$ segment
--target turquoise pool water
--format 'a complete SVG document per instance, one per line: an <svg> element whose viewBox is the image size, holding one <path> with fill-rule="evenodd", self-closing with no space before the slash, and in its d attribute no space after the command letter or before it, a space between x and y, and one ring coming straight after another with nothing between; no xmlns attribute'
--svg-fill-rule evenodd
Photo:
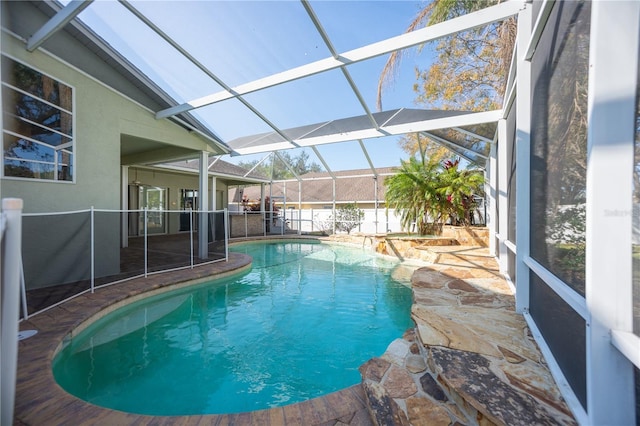
<svg viewBox="0 0 640 426"><path fill-rule="evenodd" d="M382 354L390 343L412 325L410 317L411 291L407 284L393 280L399 264L356 248L305 242L267 243L234 245L231 250L249 254L254 258L252 270L247 273L148 298L122 308L96 322L74 339L59 353L54 362L54 375L59 384L70 393L97 405L133 413L157 415L217 414L250 411L293 403L320 396L360 382L358 367L369 359Z"/></svg>

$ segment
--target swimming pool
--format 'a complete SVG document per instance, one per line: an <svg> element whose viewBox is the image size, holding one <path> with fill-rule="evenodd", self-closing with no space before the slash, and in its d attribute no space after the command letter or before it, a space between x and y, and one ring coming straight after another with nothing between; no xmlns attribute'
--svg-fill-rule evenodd
<svg viewBox="0 0 640 426"><path fill-rule="evenodd" d="M411 291L408 285L393 279L401 267L398 263L356 248L307 242L259 242L233 246L231 250L247 253L254 258L251 272L151 297L124 307L95 322L67 344L54 360L54 375L59 384L70 393L97 405L133 413L157 415L218 414L250 411L288 404L317 397L360 382L358 367L372 357L381 355L390 343L412 325L410 317Z"/></svg>

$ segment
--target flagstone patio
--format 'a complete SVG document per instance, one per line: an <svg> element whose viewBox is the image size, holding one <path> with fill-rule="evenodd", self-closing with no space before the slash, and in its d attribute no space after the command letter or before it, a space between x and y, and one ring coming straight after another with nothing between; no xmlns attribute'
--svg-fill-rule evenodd
<svg viewBox="0 0 640 426"><path fill-rule="evenodd" d="M429 248L437 262L414 271L412 278L414 301L411 314L417 327L392 343L381 357L371 360L360 368L369 409L376 424L449 425L453 424L544 425L572 425L576 423L563 399L522 315L516 313L513 292L500 272L495 261L485 247L439 246Z"/></svg>

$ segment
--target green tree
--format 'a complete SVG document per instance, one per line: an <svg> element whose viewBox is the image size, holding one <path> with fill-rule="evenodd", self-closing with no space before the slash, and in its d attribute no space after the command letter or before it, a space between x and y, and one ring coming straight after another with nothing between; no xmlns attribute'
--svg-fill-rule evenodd
<svg viewBox="0 0 640 426"><path fill-rule="evenodd" d="M502 102L517 29L515 18L510 18L503 21L438 39L426 46L434 51L436 58L427 69L415 68L416 82L413 88L417 95L416 104L428 108L450 109L475 111L499 108ZM418 13L405 32L410 32L422 27L435 24L497 4L501 0L432 0ZM391 83L401 62L402 52L393 52L382 70L378 85L378 109L382 109L382 97L384 88ZM401 141L401 147L410 153L415 152L411 137Z"/></svg>
<svg viewBox="0 0 640 426"><path fill-rule="evenodd" d="M360 224L364 218L364 211L358 208L356 203L349 203L340 207L336 211L336 229L347 232L348 234Z"/></svg>
<svg viewBox="0 0 640 426"><path fill-rule="evenodd" d="M458 160L453 161L449 160L444 162L443 169L438 178L438 191L445 200L446 209L452 224L457 225L463 225L467 226L472 224L473 213L477 206L475 199L479 196L483 195L484 175L481 170L469 169L460 169Z"/></svg>
<svg viewBox="0 0 640 426"><path fill-rule="evenodd" d="M419 234L424 235L428 234L430 229L430 220L435 223L441 222L444 211L441 196L437 191L437 177L441 167L438 163L433 161L429 162L421 161L411 156L408 161L402 161L398 173L385 179L386 192L385 197L387 206L396 210L400 215L402 229L410 230L414 223Z"/></svg>
<svg viewBox="0 0 640 426"><path fill-rule="evenodd" d="M385 179L386 192L385 196L387 205L399 212L403 229L410 230L415 223L419 235L439 234L445 222L449 220L456 225L468 225L472 223L471 217L476 206L474 198L483 194L484 177L481 171L475 170L460 169L458 160L453 161L447 160L443 162L429 161L420 161L413 156L407 161L403 161L398 173Z"/></svg>

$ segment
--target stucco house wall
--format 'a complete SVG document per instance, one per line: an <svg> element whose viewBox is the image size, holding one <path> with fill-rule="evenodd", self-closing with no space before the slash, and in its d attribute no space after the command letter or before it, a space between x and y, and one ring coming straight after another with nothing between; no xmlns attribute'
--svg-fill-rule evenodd
<svg viewBox="0 0 640 426"><path fill-rule="evenodd" d="M152 112L102 84L75 68L41 51L28 52L22 40L2 34L2 53L66 84L73 87L75 157L74 182L60 182L28 179L2 178L0 194L3 198L14 197L24 199L24 213L54 212L87 209L92 206L98 209L121 209L121 141L124 135L190 148L196 151L211 150L210 146L201 138L168 120L156 120ZM25 229L23 252L33 254L24 256L25 279L29 288L39 288L52 282L67 283L87 279L89 271L86 261L87 239L78 237L79 229L75 228L73 221L37 221L31 218ZM116 214L96 222L96 242L103 254L96 266L96 276L107 275L119 272L120 218ZM69 238L69 232L78 238Z"/></svg>

